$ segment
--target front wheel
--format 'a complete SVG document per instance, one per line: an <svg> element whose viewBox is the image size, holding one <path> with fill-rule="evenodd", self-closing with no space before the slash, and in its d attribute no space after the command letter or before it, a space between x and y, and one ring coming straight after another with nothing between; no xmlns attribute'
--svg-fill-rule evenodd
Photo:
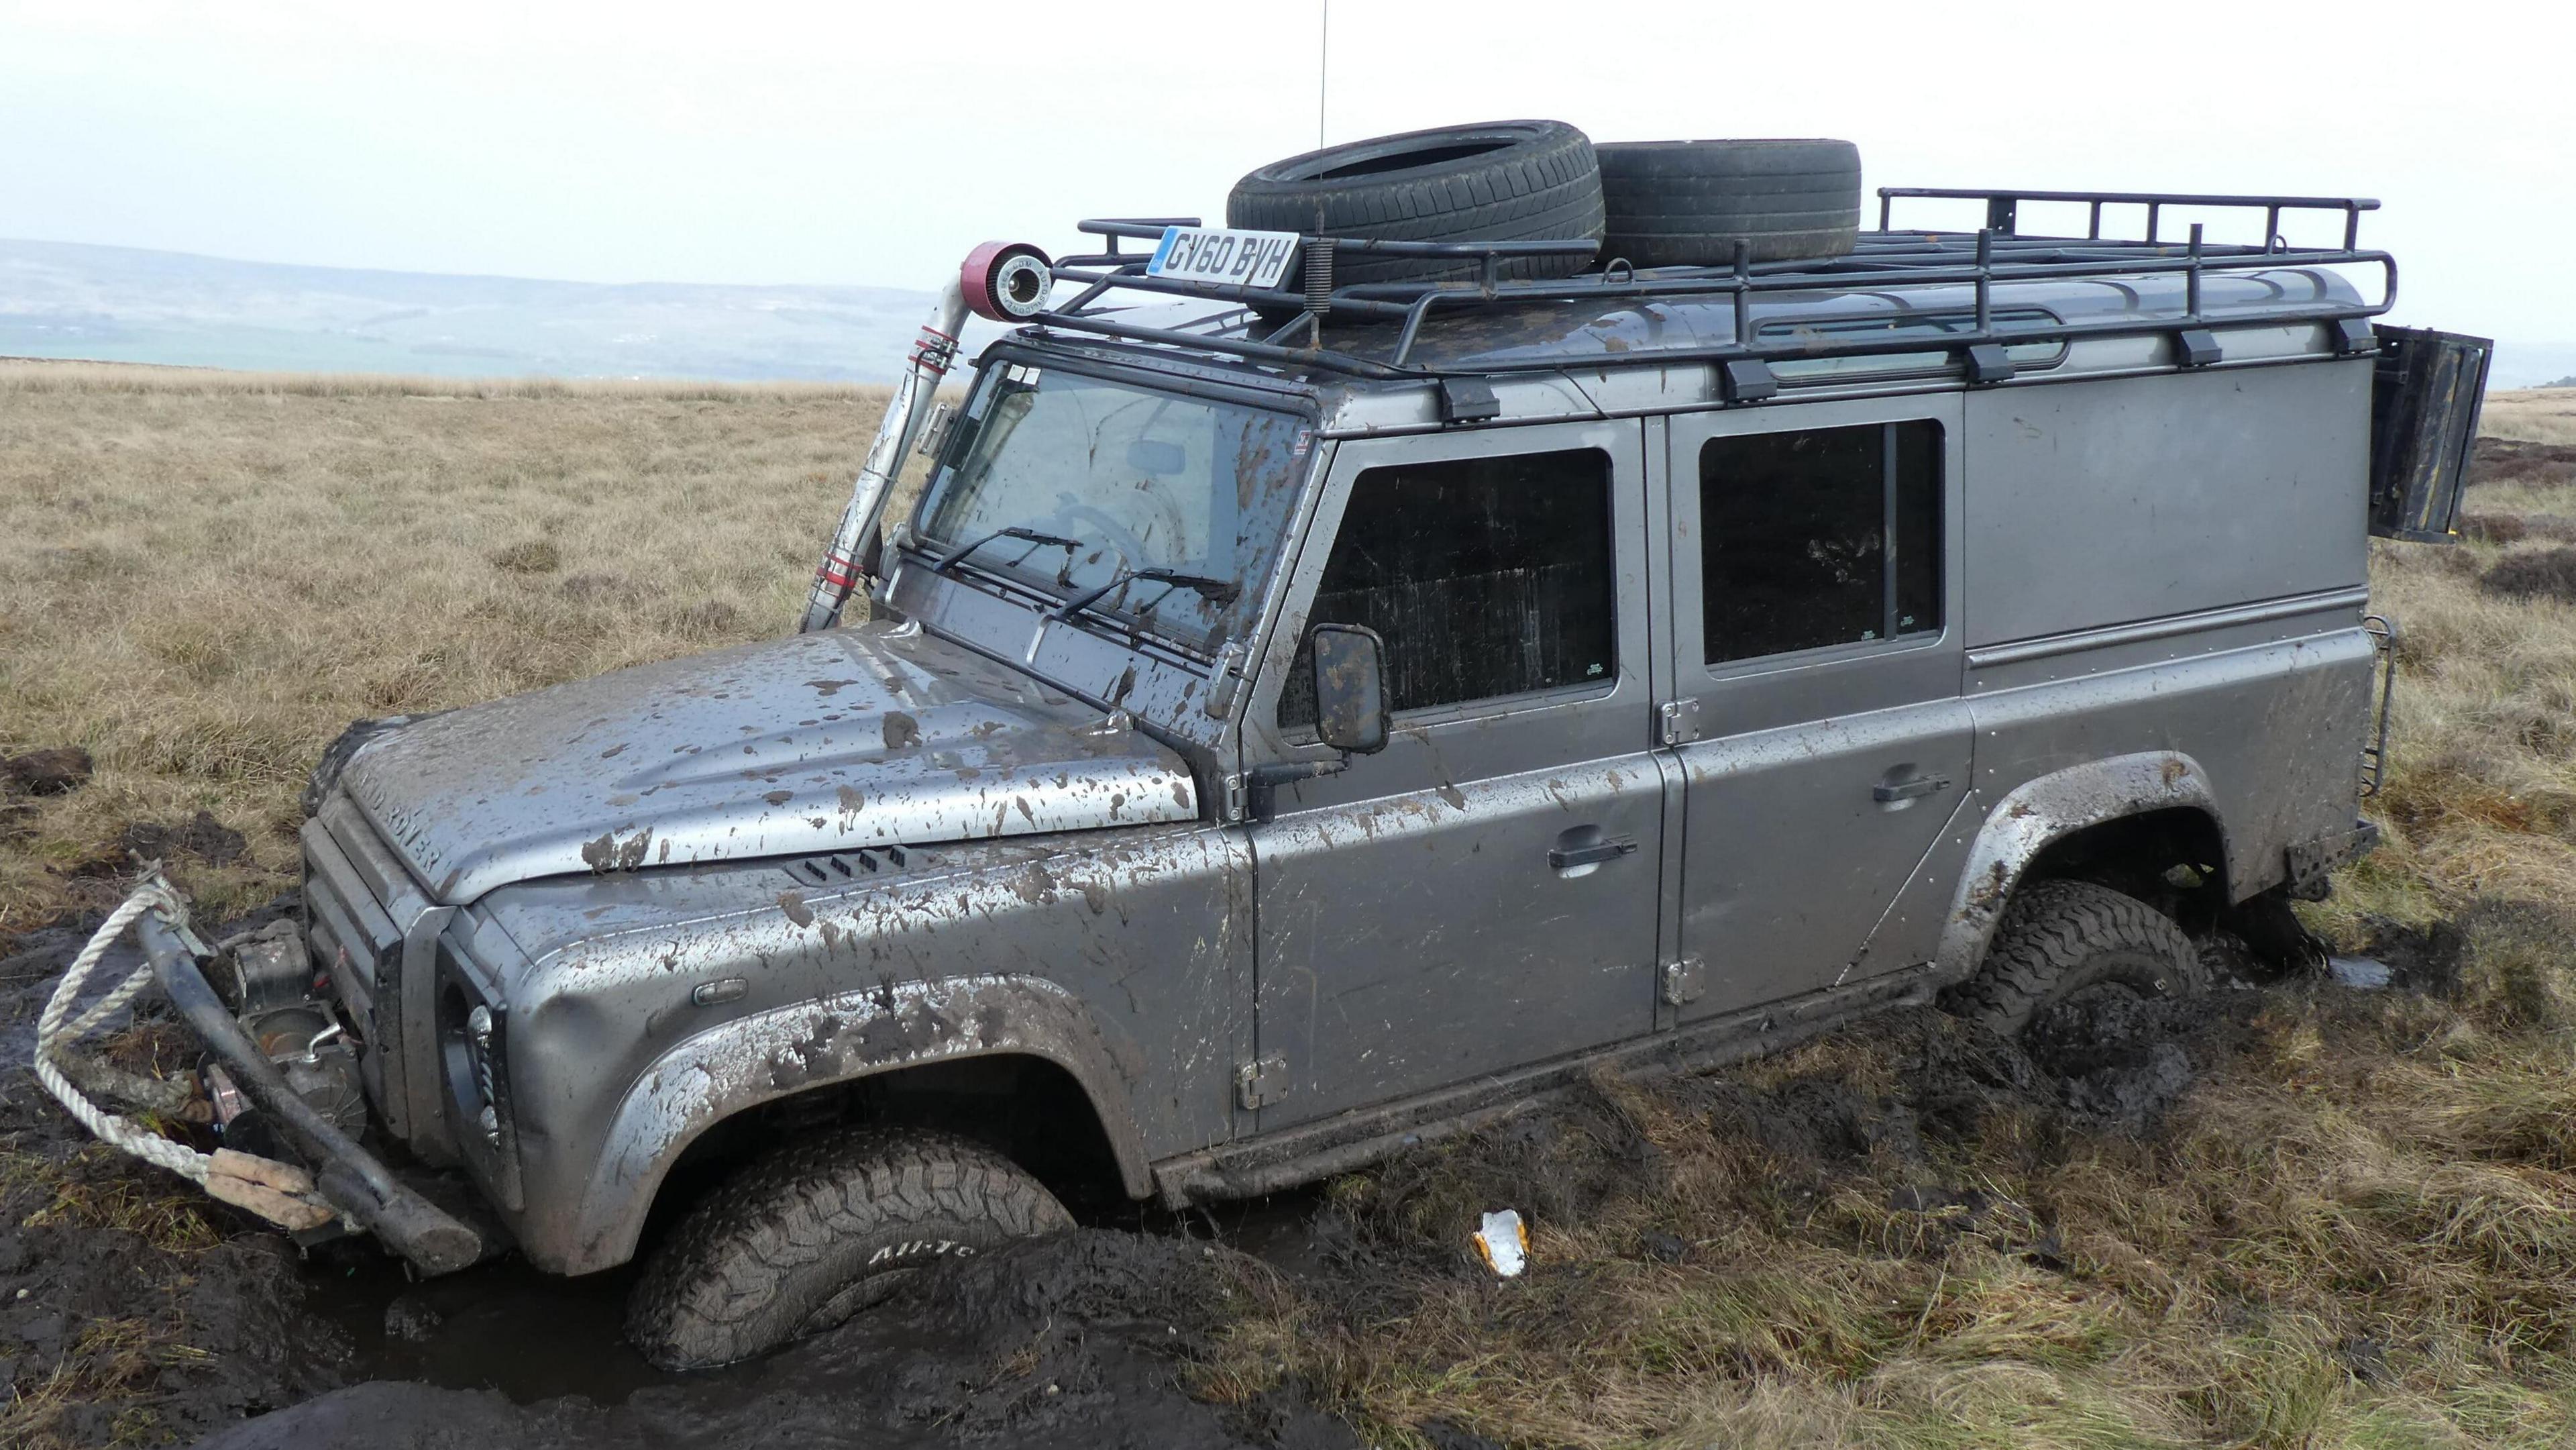
<svg viewBox="0 0 2576 1450"><path fill-rule="evenodd" d="M887 1297L918 1269L939 1258L971 1255L1017 1239L1070 1228L1073 1221L1054 1195L1007 1158L962 1138L924 1131L855 1129L791 1145L751 1165L689 1214L654 1257L628 1303L628 1337L650 1362L668 1371L704 1368L739 1361L833 1326Z"/></svg>
<svg viewBox="0 0 2576 1450"><path fill-rule="evenodd" d="M1954 991L1950 1009L2005 1039L2019 1036L2042 1010L2099 989L2125 990L2142 998L2191 996L2205 990L2208 978L2195 945L2175 922L2139 900L2103 886L2077 881L2044 881L2016 890L1978 972Z"/></svg>

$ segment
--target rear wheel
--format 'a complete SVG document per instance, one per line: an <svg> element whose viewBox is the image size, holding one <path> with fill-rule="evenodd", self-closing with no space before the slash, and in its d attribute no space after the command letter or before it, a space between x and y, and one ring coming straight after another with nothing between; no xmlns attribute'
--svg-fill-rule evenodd
<svg viewBox="0 0 2576 1450"><path fill-rule="evenodd" d="M655 1366L674 1370L706 1368L743 1359L828 1328L885 1299L922 1267L941 1258L971 1255L1017 1239L1070 1228L1072 1219L1049 1191L1002 1155L958 1137L924 1131L855 1129L796 1143L751 1165L688 1216L654 1257L628 1303L628 1337Z"/></svg>
<svg viewBox="0 0 2576 1450"><path fill-rule="evenodd" d="M1952 994L1951 1009L2002 1037L2018 1037L2041 1011L2096 990L2126 991L2141 997L2182 997L2206 990L2207 976L2196 946L2174 921L2133 897L2088 882L2047 880L2017 889L1978 972Z"/></svg>

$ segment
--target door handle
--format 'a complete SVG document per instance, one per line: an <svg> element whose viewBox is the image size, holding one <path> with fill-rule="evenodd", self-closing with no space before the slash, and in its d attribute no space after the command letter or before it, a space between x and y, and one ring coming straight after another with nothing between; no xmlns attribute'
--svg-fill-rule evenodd
<svg viewBox="0 0 2576 1450"><path fill-rule="evenodd" d="M1551 869L1563 870L1574 867L1601 864L1636 852L1640 848L1634 836L1605 837L1587 844L1551 847L1546 856Z"/></svg>
<svg viewBox="0 0 2576 1450"><path fill-rule="evenodd" d="M1909 800L1929 795L1948 788L1951 783L1948 777L1935 775L1919 777L1901 782L1876 784L1872 790L1873 801L1883 804Z"/></svg>

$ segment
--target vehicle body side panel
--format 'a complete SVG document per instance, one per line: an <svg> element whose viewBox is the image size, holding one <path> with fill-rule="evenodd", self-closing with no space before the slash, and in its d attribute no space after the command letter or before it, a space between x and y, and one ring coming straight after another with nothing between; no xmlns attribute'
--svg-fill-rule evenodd
<svg viewBox="0 0 2576 1450"><path fill-rule="evenodd" d="M772 1098L938 1054L1029 1050L1056 1061L1088 1089L1132 1187L1153 1158L1207 1147L1231 1136L1231 1065L1250 1034L1249 857L1237 831L1181 825L915 848L836 889L805 884L780 865L651 871L505 887L471 910L528 954L499 977L508 1008L507 1065L531 1213L514 1227L534 1261L567 1270L603 1267L624 1257L661 1175L695 1135L719 1119ZM716 1006L696 1005L694 991L740 978L741 996ZM812 1030L781 1040L785 1024Z"/></svg>
<svg viewBox="0 0 2576 1450"><path fill-rule="evenodd" d="M2093 380L1972 392L1966 398L1966 645L1970 648L2361 584L2365 578L2367 457L2372 363L2364 359Z"/></svg>
<svg viewBox="0 0 2576 1450"><path fill-rule="evenodd" d="M2086 674L2072 657L2053 662L2066 676L1970 694L1978 734L1977 786L1998 817L2008 817L2023 786L2077 768L2110 770L2110 763L2153 759L2158 772L2179 772L2174 781L2106 786L2101 801L2127 805L2115 815L2175 805L2201 805L2215 818L2227 845L2227 888L2232 899L2244 899L2284 880L2286 847L2352 828L2361 750L2369 719L2374 646L2347 603L2324 612L2342 615L2340 629L2320 619L2324 632L2203 654L2187 639L2164 645L2176 658ZM1961 888L1970 894L2010 883L1976 879L2000 858L1982 846ZM1945 936L1944 960L1954 964L1964 947ZM2081 812L2053 805L2051 819L2073 820Z"/></svg>

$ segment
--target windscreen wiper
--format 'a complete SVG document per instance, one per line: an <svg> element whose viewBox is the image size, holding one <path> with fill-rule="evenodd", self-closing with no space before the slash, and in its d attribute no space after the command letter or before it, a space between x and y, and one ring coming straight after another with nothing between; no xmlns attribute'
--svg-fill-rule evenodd
<svg viewBox="0 0 2576 1450"><path fill-rule="evenodd" d="M1176 589L1190 589L1211 603L1221 605L1231 602L1240 592L1238 585L1232 581L1161 568L1122 569L1105 583L1081 595L1067 600L1050 612L1051 619L1065 620L1089 608L1108 595L1138 581L1160 582L1168 586L1162 595L1134 612L1141 614L1149 613Z"/></svg>
<svg viewBox="0 0 2576 1450"><path fill-rule="evenodd" d="M1009 538L1030 543L1032 547L1019 556L1014 565L1023 561L1042 547L1060 547L1066 551L1066 564L1057 577L1059 585L1064 584L1081 541L1018 526L1007 526L984 535L954 549L932 564L933 574L944 574L974 552L1000 539Z"/></svg>

